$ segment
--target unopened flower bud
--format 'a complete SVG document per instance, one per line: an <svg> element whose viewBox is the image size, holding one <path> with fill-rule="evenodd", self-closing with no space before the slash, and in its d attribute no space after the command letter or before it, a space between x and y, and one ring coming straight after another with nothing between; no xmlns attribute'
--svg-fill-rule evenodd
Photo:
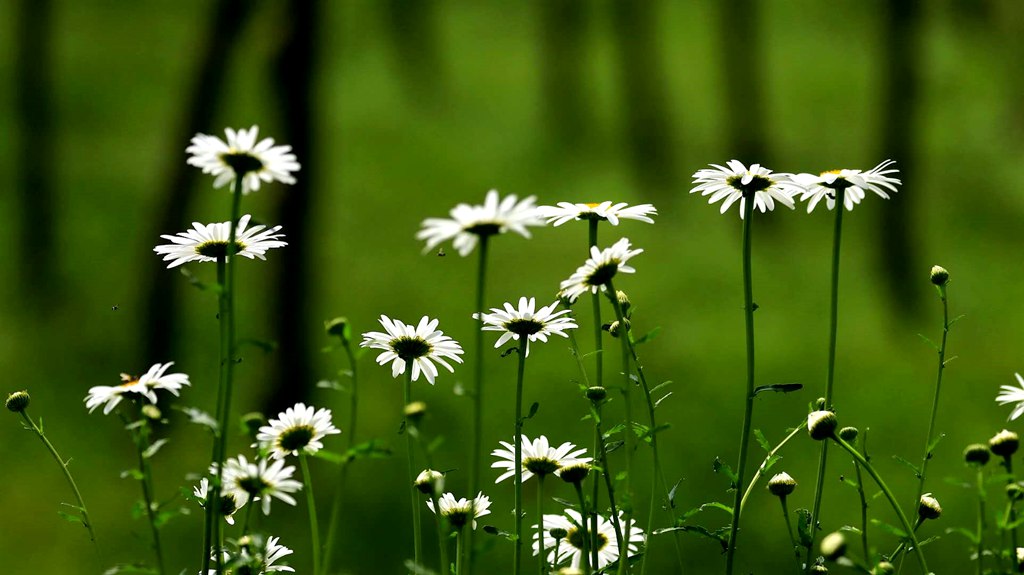
<svg viewBox="0 0 1024 575"><path fill-rule="evenodd" d="M949 272L941 266L936 265L931 268L930 275L930 282L937 286L945 286L949 280Z"/></svg>
<svg viewBox="0 0 1024 575"><path fill-rule="evenodd" d="M1021 501L1024 497L1024 487L1018 482L1014 482L1008 484L1005 489L1007 496L1010 501Z"/></svg>
<svg viewBox="0 0 1024 575"><path fill-rule="evenodd" d="M8 410L15 413L20 413L25 411L30 403L30 396L26 390L9 393L5 404Z"/></svg>
<svg viewBox="0 0 1024 575"><path fill-rule="evenodd" d="M822 397L819 397L816 401L815 403L816 407L815 409L820 411L826 409L826 399Z"/></svg>
<svg viewBox="0 0 1024 575"><path fill-rule="evenodd" d="M587 398L596 403L603 401L607 397L607 392L606 388L599 386L593 386L588 388L585 393Z"/></svg>
<svg viewBox="0 0 1024 575"><path fill-rule="evenodd" d="M807 428L811 437L816 440L824 440L834 436L835 431L838 425L837 419L834 412L828 411L814 411L809 414Z"/></svg>
<svg viewBox="0 0 1024 575"><path fill-rule="evenodd" d="M617 300L621 309L622 313L624 317L628 318L630 313L631 303L627 295L624 291L618 290L616 292Z"/></svg>
<svg viewBox="0 0 1024 575"><path fill-rule="evenodd" d="M253 537L249 535L244 535L238 539L237 545L241 548L246 548L251 547L254 543Z"/></svg>
<svg viewBox="0 0 1024 575"><path fill-rule="evenodd" d="M919 517L924 520L937 519L941 516L942 510L940 505L937 499L933 497L931 493L926 493L921 496L918 509Z"/></svg>
<svg viewBox="0 0 1024 575"><path fill-rule="evenodd" d="M152 421L156 422L160 421L162 417L162 413L160 409L155 405L151 404L144 404L141 409L141 414L148 419Z"/></svg>
<svg viewBox="0 0 1024 575"><path fill-rule="evenodd" d="M876 566L872 572L872 575L894 575L896 572L895 568L893 564L887 561L882 561Z"/></svg>
<svg viewBox="0 0 1024 575"><path fill-rule="evenodd" d="M851 442L855 441L859 434L859 431L856 427L848 426L840 429L838 433L839 437L847 442Z"/></svg>
<svg viewBox="0 0 1024 575"><path fill-rule="evenodd" d="M966 447L963 454L966 463L980 466L984 466L990 460L990 452L988 447L983 444L971 444Z"/></svg>
<svg viewBox="0 0 1024 575"><path fill-rule="evenodd" d="M834 532L825 536L820 543L820 549L821 553L827 560L834 561L844 556L847 549L847 545L845 537L841 532Z"/></svg>
<svg viewBox="0 0 1024 575"><path fill-rule="evenodd" d="M430 469L424 469L417 477L414 482L415 487L422 493L428 495L439 493L443 491L444 481L444 475L437 471Z"/></svg>
<svg viewBox="0 0 1024 575"><path fill-rule="evenodd" d="M563 467L557 472L560 478L567 483L575 484L579 484L588 476L591 469L591 465L584 462L578 462Z"/></svg>
<svg viewBox="0 0 1024 575"><path fill-rule="evenodd" d="M791 477L788 473L782 472L772 477L768 482L768 490L774 495L780 497L784 497L790 494L795 490L797 483L795 479Z"/></svg>
<svg viewBox="0 0 1024 575"><path fill-rule="evenodd" d="M248 434L254 441L259 432L259 429L267 424L267 420L263 414L258 412L250 412L243 415L241 419L243 426Z"/></svg>
<svg viewBox="0 0 1024 575"><path fill-rule="evenodd" d="M419 423L419 422L427 412L427 403L420 401L415 401L405 405L403 412L405 417L414 425Z"/></svg>
<svg viewBox="0 0 1024 575"><path fill-rule="evenodd" d="M1019 446L1019 436L1014 432L1004 429L998 433L989 440L989 448L993 454L1008 458L1016 452Z"/></svg>
<svg viewBox="0 0 1024 575"><path fill-rule="evenodd" d="M568 533L566 529L556 527L549 530L549 534L555 539L563 539L567 537Z"/></svg>
<svg viewBox="0 0 1024 575"><path fill-rule="evenodd" d="M811 567L810 572L813 575L828 575L829 571L826 566L820 564L816 564Z"/></svg>
<svg viewBox="0 0 1024 575"><path fill-rule="evenodd" d="M325 322L325 330L328 335L339 337L343 342L347 342L350 340L351 330L349 322L346 317L337 317Z"/></svg>
<svg viewBox="0 0 1024 575"><path fill-rule="evenodd" d="M621 333L620 322L616 320L610 323L602 325L602 329L606 331L613 337L619 337ZM631 324L629 319L624 319L623 323L627 332L631 329Z"/></svg>

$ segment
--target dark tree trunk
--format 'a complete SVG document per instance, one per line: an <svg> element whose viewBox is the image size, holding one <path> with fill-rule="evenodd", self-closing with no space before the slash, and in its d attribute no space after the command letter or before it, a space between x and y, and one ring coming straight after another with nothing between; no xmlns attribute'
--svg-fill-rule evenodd
<svg viewBox="0 0 1024 575"><path fill-rule="evenodd" d="M586 38L589 3L585 0L547 0L540 3L542 84L544 108L544 122L561 145L575 145L586 140L592 118L586 93L584 70L586 63Z"/></svg>
<svg viewBox="0 0 1024 575"><path fill-rule="evenodd" d="M437 2L433 0L386 0L383 5L386 19L386 29L389 34L400 76L405 85L407 96L418 103L433 103L437 101L444 83L437 28Z"/></svg>
<svg viewBox="0 0 1024 575"><path fill-rule="evenodd" d="M773 169L764 137L764 102L763 77L757 51L761 48L758 10L760 5L757 0L723 0L719 5L719 26L718 35L723 57L725 84L727 131L729 155L747 165L759 163Z"/></svg>
<svg viewBox="0 0 1024 575"><path fill-rule="evenodd" d="M224 89L229 55L252 11L254 3L250 0L221 0L214 6L206 36L205 49L199 58L200 66L196 80L192 87L182 121L173 122L167 155L168 165L160 197L162 201L156 213L151 235L155 239L161 234L177 233L186 225L188 211L201 175L204 187L212 188L212 182L197 169L186 164L184 150L192 136L199 132L213 133L211 126ZM184 282L169 280L166 268L159 258L147 257L144 266L150 270L144 277L151 278L145 292L146 324L141 331L145 336L143 362L164 361L174 356L179 328L178 321L181 291Z"/></svg>
<svg viewBox="0 0 1024 575"><path fill-rule="evenodd" d="M276 75L284 116L284 141L290 143L304 170L298 174L296 183L283 196L278 220L287 235L289 247L282 251L274 292L276 296L275 332L279 338L279 354L273 394L267 407L267 413L276 413L300 401L308 401L313 385L310 335L319 323L312 321L308 301L311 281L309 217L313 193L312 176L315 169L313 154L313 87L316 49L318 3L314 0L300 0L291 4L290 21L285 23L286 38L276 66Z"/></svg>
<svg viewBox="0 0 1024 575"><path fill-rule="evenodd" d="M676 183L675 164L681 162L672 143L671 119L667 103L667 88L657 42L656 9L661 4L644 0L612 0L612 24L619 55L620 76L629 155L635 176L643 187L668 194Z"/></svg>

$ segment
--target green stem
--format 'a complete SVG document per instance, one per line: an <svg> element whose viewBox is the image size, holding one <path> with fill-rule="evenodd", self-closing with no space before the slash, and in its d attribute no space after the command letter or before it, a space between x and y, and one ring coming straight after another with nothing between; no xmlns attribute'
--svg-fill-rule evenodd
<svg viewBox="0 0 1024 575"><path fill-rule="evenodd" d="M984 484L984 475L981 466L978 466L977 473L978 505L977 536L977 575L983 575L983 550L984 552L983 538L985 523L985 508L986 496Z"/></svg>
<svg viewBox="0 0 1024 575"><path fill-rule="evenodd" d="M634 424L632 415L631 390L633 384L630 367L631 357L628 337L620 336L622 355L623 393L625 417L624 437L625 441L625 475L623 505L625 513L624 520L624 535L628 537L628 533L632 524L634 495L632 486L634 445L635 439ZM605 284L608 298L612 303L620 329L625 330L626 321L617 297L617 293L611 280ZM620 555L618 571L619 575L624 575L630 572L630 563L628 559L628 549L620 546Z"/></svg>
<svg viewBox="0 0 1024 575"><path fill-rule="evenodd" d="M600 301L600 293L592 293L593 326L595 345L595 355L596 381L598 386L603 386L603 340ZM589 229L588 246L593 248L597 246L599 220L593 219L588 221Z"/></svg>
<svg viewBox="0 0 1024 575"><path fill-rule="evenodd" d="M227 340L227 333L225 317L227 313L225 296L226 290L226 257L218 257L216 264L217 285L221 289L218 298L219 339L218 385L215 418L219 423L222 417L224 397L224 374L223 365L228 361ZM217 511L220 506L221 486L219 470L210 480L205 512L203 548L204 552L202 560L203 568L202 573L208 573L211 561L213 543L216 537L216 521ZM224 428L214 428L211 461L215 463L223 461L220 438Z"/></svg>
<svg viewBox="0 0 1024 575"><path fill-rule="evenodd" d="M469 473L469 481L470 495L478 493L482 451L483 431L482 406L482 397L484 373L484 359L486 351L482 331L485 308L485 294L489 239L490 235L480 235L479 242L475 310L478 316L474 342L476 353L473 396L473 431L471 461ZM464 551L470 556L467 565L469 575L473 572L475 561L474 547L475 531L470 528Z"/></svg>
<svg viewBox="0 0 1024 575"><path fill-rule="evenodd" d="M600 406L592 404L595 424L594 429L594 460L600 462L600 468L592 469L593 480L592 489L591 518L591 532L595 538L597 533L600 484L601 475L608 479L607 458L604 453L604 444L601 431ZM598 549L596 544L591 549L590 560L595 569L598 564ZM610 493L611 514L617 518L614 502L614 497ZM616 541L621 545L621 531L616 527Z"/></svg>
<svg viewBox="0 0 1024 575"><path fill-rule="evenodd" d="M334 548L341 516L343 499L348 471L347 462L341 467L333 501L327 534L323 568L324 575L331 572ZM352 377L352 392L350 400L349 419L349 429L347 435L346 452L355 444L358 409L358 377L357 364L350 343L347 339L342 338L342 344L347 356Z"/></svg>
<svg viewBox="0 0 1024 575"><path fill-rule="evenodd" d="M157 522L151 465L145 455L145 451L150 447L149 436L149 424L144 422L135 436L140 471L142 475L141 484L145 506L152 533L154 549L157 561L158 572L162 575L165 573L164 561Z"/></svg>
<svg viewBox="0 0 1024 575"><path fill-rule="evenodd" d="M922 458L921 472L918 487L917 500L919 500L925 489L926 473L928 464L933 455L931 451L934 434L941 387L945 364L947 338L950 328L946 286L937 286L942 304L943 312L943 329L941 343L938 353L938 365L935 388L928 430Z"/></svg>
<svg viewBox="0 0 1024 575"><path fill-rule="evenodd" d="M430 497L434 512L439 543L440 563L441 566L440 575L450 575L451 571L451 567L448 556L448 535L446 522L442 519L438 502L435 494L431 493Z"/></svg>
<svg viewBox="0 0 1024 575"><path fill-rule="evenodd" d="M866 561L871 562L871 559L868 536L868 505L865 491L863 485L863 480L860 468L855 461L855 470L858 487L858 493L861 505L861 537L864 555ZM867 458L866 448L865 446L865 458Z"/></svg>
<svg viewBox="0 0 1024 575"><path fill-rule="evenodd" d="M907 533L924 574L930 573L922 550L917 540L915 533L916 526L912 525L907 518L892 492L867 459L840 437L833 435L831 439L850 454L856 461L872 478L886 497Z"/></svg>
<svg viewBox="0 0 1024 575"><path fill-rule="evenodd" d="M791 431L785 438L770 451L753 476L750 482L747 486L742 496L739 507L741 515L746 503L754 488L759 481L767 467L768 462L775 457L776 453L796 435L807 426L807 418L805 417L798 426Z"/></svg>
<svg viewBox="0 0 1024 575"><path fill-rule="evenodd" d="M409 422L406 418L403 422L403 431L407 439L407 456L409 476L408 483L411 497L414 549L414 561L417 568L422 567L422 544L420 528L420 511L418 497L418 491L415 485L416 471L414 459L414 439ZM404 401L403 408L411 402L411 392L412 370L411 360L407 360L404 387Z"/></svg>
<svg viewBox="0 0 1024 575"><path fill-rule="evenodd" d="M310 473L306 454L301 450L299 456L300 464L304 479L306 496L309 513L310 528L313 551L313 574L321 573L321 562L320 555L321 549L319 533L319 524L317 519L316 508L313 486L312 477Z"/></svg>
<svg viewBox="0 0 1024 575"><path fill-rule="evenodd" d="M741 499L744 488L744 478L752 421L754 391L754 372L755 360L751 256L751 221L753 217L754 199L750 193L750 197L744 198L743 239L742 241L744 290L744 309L745 319L747 372L744 405L744 416L740 442L739 460L736 473L737 477L733 507L733 517L730 527L727 550L726 565L726 575L733 575L734 559L741 515L740 510Z"/></svg>
<svg viewBox="0 0 1024 575"><path fill-rule="evenodd" d="M592 304L595 365L595 385L603 388L603 340L600 301L600 295L593 292L591 298ZM599 472L595 468L593 475L592 493L593 497L591 524L591 532L597 534L598 512L598 504L600 488L600 475L607 474L607 462L605 457L602 463L603 469ZM603 438L600 430L599 411L595 406L595 432L594 455L596 461L599 457L599 452L603 452ZM597 219L588 221L588 256L591 248L597 246L599 222ZM597 566L598 556L598 550L595 544L592 549L591 560L593 565ZM615 510L614 499L610 495L613 519L617 523L617 514ZM621 548L621 534L616 526L617 538Z"/></svg>
<svg viewBox="0 0 1024 575"><path fill-rule="evenodd" d="M581 565L583 569L584 575L590 575L592 567L590 552L591 547L587 524L589 516L589 512L586 502L581 483L577 482L574 487L580 502L580 518L581 516L580 527L582 534L583 544ZM557 545L555 551L556 562L558 558Z"/></svg>
<svg viewBox="0 0 1024 575"><path fill-rule="evenodd" d="M463 575L464 556L463 545L463 541L466 528L464 527L457 529L456 542L456 575Z"/></svg>
<svg viewBox="0 0 1024 575"><path fill-rule="evenodd" d="M1013 527L1010 531L1011 542L1011 546L1009 555L1011 564L1015 566L1014 570L1019 573L1024 571L1021 567L1020 562L1016 561L1016 550L1018 547L1018 536L1017 527ZM1007 485L1012 484L1015 480L1013 475L1012 456L1004 456L1003 464L1008 474ZM1009 503L1005 525L1016 521L1014 506L1014 501L1011 496Z"/></svg>
<svg viewBox="0 0 1024 575"><path fill-rule="evenodd" d="M242 528L242 532L243 536L248 535L249 532L252 514L252 509L256 506L251 504L246 506L246 510L245 514Z"/></svg>
<svg viewBox="0 0 1024 575"><path fill-rule="evenodd" d="M614 532L618 549L625 549L623 537L623 531L619 519L619 510L616 502L613 482L608 461L607 451L600 425L600 419L599 417L595 428L599 439L598 443L599 447L601 466L604 470L602 474L604 478L606 490L609 498L610 512L610 518ZM592 524L592 533L598 534L596 504ZM598 562L598 549L596 544L592 552L592 557L595 567Z"/></svg>
<svg viewBox="0 0 1024 575"><path fill-rule="evenodd" d="M538 474L537 503L537 514L538 520L537 531L539 543L539 548L538 575L547 575L547 564L546 549L544 535L544 495L543 490L545 474Z"/></svg>
<svg viewBox="0 0 1024 575"><path fill-rule="evenodd" d="M521 571L522 536L522 519L523 515L522 496L522 443L521 439L523 422L522 415L522 401L526 354L526 348L529 340L525 336L520 338L518 350L518 363L515 408L514 462L514 485L515 493L514 508L515 520L513 566L513 575L520 575Z"/></svg>
<svg viewBox="0 0 1024 575"><path fill-rule="evenodd" d="M793 552L798 574L802 572L803 568L800 557L799 545L794 535L791 525L791 521L789 517L786 496L782 494L779 498L785 523Z"/></svg>
<svg viewBox="0 0 1024 575"><path fill-rule="evenodd" d="M82 523L88 531L91 540L95 547L96 539L95 534L83 499L66 463L58 453L53 445L45 435L42 429L36 425L24 409L20 413L29 426L36 434L47 448L53 458L59 465L67 481L73 492L79 507L82 513Z"/></svg>

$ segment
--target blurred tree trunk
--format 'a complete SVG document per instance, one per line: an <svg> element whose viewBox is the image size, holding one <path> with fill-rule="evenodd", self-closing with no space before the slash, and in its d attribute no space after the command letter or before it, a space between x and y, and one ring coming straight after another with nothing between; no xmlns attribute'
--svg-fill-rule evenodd
<svg viewBox="0 0 1024 575"><path fill-rule="evenodd" d="M19 3L16 23L13 27L17 36L15 66L15 115L20 128L18 139L14 145L15 155L16 188L18 216L10 218L19 229L19 244L14 251L18 254L17 266L21 273L21 294L26 301L43 308L55 291L55 272L59 263L55 247L56 211L54 175L59 164L54 143L52 93L52 60L51 47L54 41L51 0L23 0Z"/></svg>
<svg viewBox="0 0 1024 575"><path fill-rule="evenodd" d="M276 296L273 333L278 334L279 349L273 396L268 400L267 413L276 413L300 401L308 401L313 385L310 334L319 322L311 321L309 298L311 273L309 219L313 193L312 176L315 164L313 157L313 91L319 5L316 0L299 0L290 4L283 48L276 62L276 76L284 117L284 141L290 143L303 168L296 181L283 196L278 222L283 227L291 247L282 251L274 291Z"/></svg>
<svg viewBox="0 0 1024 575"><path fill-rule="evenodd" d="M433 0L386 0L383 4L386 21L386 30L389 35L400 76L405 85L407 96L417 103L435 103L444 84L437 28L437 2Z"/></svg>
<svg viewBox="0 0 1024 575"><path fill-rule="evenodd" d="M725 81L727 143L730 158L735 158L747 165L759 163L774 169L765 143L764 130L764 77L757 53L761 46L758 10L760 5L757 0L723 0L719 3L718 38L723 56L723 65Z"/></svg>
<svg viewBox="0 0 1024 575"><path fill-rule="evenodd" d="M914 297L920 291L917 287L927 270L922 268L915 229L917 200L924 191L915 187L916 168L913 141L917 126L916 120L918 103L920 59L920 16L921 4L912 0L896 0L882 3L887 10L882 33L884 45L883 59L884 87L882 126L882 157L896 159L905 191L893 195L881 211L882 219L878 237L877 252L893 314L904 319L914 316L920 309L919 299Z"/></svg>
<svg viewBox="0 0 1024 575"><path fill-rule="evenodd" d="M667 104L667 89L657 41L656 10L661 4L645 0L612 0L612 26L619 54L620 77L626 126L626 133L631 163L637 179L646 188L664 193L672 192L676 181L675 164L681 162L672 141L671 119Z"/></svg>
<svg viewBox="0 0 1024 575"><path fill-rule="evenodd" d="M586 140L592 119L583 74L586 58L585 39L587 28L589 3L585 0L546 0L540 3L542 83L545 123L561 145L576 145Z"/></svg>
<svg viewBox="0 0 1024 575"><path fill-rule="evenodd" d="M192 136L199 132L212 133L211 124L224 91L228 57L253 10L253 0L221 0L213 6L210 24L205 35L205 50L198 56L199 68L181 121L174 122L168 146L166 176L161 181L165 184L160 194L162 200L156 214L152 236L180 232L186 224L186 216L201 175L200 170L186 164L184 150ZM147 257L145 265L151 269L143 277L151 278L145 292L146 319L147 323L141 331L145 336L143 347L143 362L164 361L176 356L175 344L178 340L181 287L185 282L169 280L165 265L159 258ZM205 188L212 190L212 182L204 175Z"/></svg>

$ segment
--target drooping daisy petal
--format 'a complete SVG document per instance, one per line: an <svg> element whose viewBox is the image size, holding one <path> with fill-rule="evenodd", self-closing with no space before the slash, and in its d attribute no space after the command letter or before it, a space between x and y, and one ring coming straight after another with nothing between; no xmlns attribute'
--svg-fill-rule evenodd
<svg viewBox="0 0 1024 575"><path fill-rule="evenodd" d="M262 182L268 183L278 181L287 184L295 184L295 179L292 174L301 168L289 145L274 145L273 138L266 138L257 143L258 127L254 125L249 130L243 129L236 131L230 128L225 129L227 142L217 137L200 133L193 137L186 151L190 156L186 163L201 168L203 172L214 176L214 187L219 188L233 181L240 174L243 179L243 195L258 190Z"/></svg>
<svg viewBox="0 0 1024 575"><path fill-rule="evenodd" d="M260 427L256 439L259 446L270 450L270 455L277 459L282 459L289 455L298 455L300 451L312 455L324 447L320 440L328 435L342 433L331 422L331 410L322 408L317 410L300 402L278 415L278 419L269 420L269 425Z"/></svg>
<svg viewBox="0 0 1024 575"><path fill-rule="evenodd" d="M416 235L417 239L427 241L423 252L428 252L445 241L452 240L453 246L462 257L472 252L481 236L488 236L512 231L526 238L531 237L527 227L544 225L536 213L535 196L530 196L520 201L516 195L509 195L502 199L496 190L490 190L487 194L483 205L459 204L450 211L451 218L427 218L422 223L421 229Z"/></svg>
<svg viewBox="0 0 1024 575"><path fill-rule="evenodd" d="M808 213L812 211L822 199L825 199L827 208L833 211L836 201L836 193L839 188L844 188L844 206L851 211L866 195L866 191L870 191L885 199L890 199L890 193L896 193L901 181L894 176L899 170L890 167L896 162L890 160L886 160L867 172L853 169L830 170L817 175L805 173L793 175L793 180L805 188L800 199L808 202Z"/></svg>
<svg viewBox="0 0 1024 575"><path fill-rule="evenodd" d="M555 566L567 563L574 568L581 568L583 558L584 542L583 531L580 527L582 518L578 512L572 509L565 509L565 515L544 515L543 524L544 546L548 553L547 561ZM621 554L615 536L614 524L604 516L598 515L596 533L588 533L592 542L596 542L598 561L596 568L600 569L619 560ZM645 535L632 519L626 531L627 557L635 556L645 541ZM537 556L540 552L540 541L536 532L538 526L533 524L533 554ZM564 530L567 534L564 538L557 540L549 534L555 528ZM620 513L618 522L625 527L625 520Z"/></svg>
<svg viewBox="0 0 1024 575"><path fill-rule="evenodd" d="M531 441L526 435L521 435L522 465L522 480L525 481L537 474L549 474L557 472L562 467L580 463L591 462L592 458L582 456L588 451L584 448L578 448L568 441L555 448L551 447L546 436L540 436L535 440ZM495 484L515 475L515 448L513 444L504 441L500 441L501 448L495 450L490 454L499 459L490 466L496 469L504 469L503 473L496 479Z"/></svg>
<svg viewBox="0 0 1024 575"><path fill-rule="evenodd" d="M476 519L491 513L489 509L491 503L488 497L481 492L471 500L464 498L456 499L452 493L444 493L437 499L437 506L440 510L440 515L447 518L453 527L460 528L471 520L471 525L474 530L477 526ZM432 512L438 513L432 500L425 502Z"/></svg>
<svg viewBox="0 0 1024 575"><path fill-rule="evenodd" d="M631 206L623 202L613 204L610 200L599 203L581 203L559 202L554 206L538 206L537 211L538 216L545 219L552 226L559 226L571 220L600 220L607 221L612 225L618 225L620 219L630 219L650 223L655 223L649 216L658 214L656 208L651 204L644 204Z"/></svg>
<svg viewBox="0 0 1024 575"><path fill-rule="evenodd" d="M1024 378L1018 373L1014 373L1020 387L1015 387L1011 385L1004 385L1000 387L1000 393L996 398L997 403L1004 405L1012 403L1017 403L1008 418L1010 420L1014 420L1024 414Z"/></svg>
<svg viewBox="0 0 1024 575"><path fill-rule="evenodd" d="M725 167L713 163L711 168L700 169L693 175L695 187L691 188L690 193L700 192L704 196L709 196L709 203L723 202L721 208L723 215L738 199L741 219L745 213L746 197L753 195L754 208L763 212L773 210L776 201L789 208L794 209L793 197L805 191L803 187L793 181L791 174L775 173L757 164L750 165L749 169L737 160L730 160Z"/></svg>
<svg viewBox="0 0 1024 575"><path fill-rule="evenodd" d="M643 252L643 249L630 250L630 241L626 238L622 238L608 248L600 250L595 246L591 247L590 256L584 264L578 268L568 279L561 282L559 295L573 301L586 292L596 293L600 290L604 290L607 283L618 273L634 273L635 269L624 264L631 258Z"/></svg>
<svg viewBox="0 0 1024 575"><path fill-rule="evenodd" d="M560 305L558 301L537 310L535 298L520 297L517 308L506 302L503 308L492 308L490 312L482 315L483 331L494 331L503 332L494 347L500 347L511 339L519 341L521 337L527 337L526 356L530 352L529 342L538 341L546 342L549 335L556 335L567 337L566 330L579 327L571 317L564 317L570 310L553 311ZM482 317L474 312L473 317L478 320Z"/></svg>
<svg viewBox="0 0 1024 575"><path fill-rule="evenodd" d="M269 464L267 459L259 459L250 463L243 454L225 461L222 492L232 495L241 506L256 498L260 499L264 514L269 516L272 497L294 506L297 502L290 494L299 491L302 487L302 483L291 478L296 470L294 466L285 466L283 460L275 460Z"/></svg>
<svg viewBox="0 0 1024 575"><path fill-rule="evenodd" d="M143 396L155 405L159 401L155 391L163 389L170 392L177 397L182 387L190 385L189 376L183 373L166 373L174 362L169 362L164 364L154 364L143 376L135 377L125 374L121 374L122 384L115 386L95 386L89 389L88 394L84 400L90 412L94 411L99 405L104 405L104 414L109 414L129 394L135 394Z"/></svg>
<svg viewBox="0 0 1024 575"><path fill-rule="evenodd" d="M438 372L435 363L442 365L451 373L455 370L446 360L462 363L463 350L458 342L437 329L438 320L423 316L415 327L382 315L379 320L386 332L365 332L360 347L384 350L376 359L379 365L392 363L392 377L396 377L405 373L407 368L411 369L411 377L414 382L421 374L433 385Z"/></svg>
<svg viewBox="0 0 1024 575"><path fill-rule="evenodd" d="M205 262L215 262L226 255L228 243L230 239L230 222L206 224L194 222L192 229L173 235L162 235L161 237L173 243L155 246L154 251L159 254L163 254L163 261L171 261L167 268L173 268L192 261ZM236 232L235 248L238 255L251 259L266 259L265 254L269 249L283 247L288 244L280 239L285 235L278 233L282 226L277 226L268 229L263 225L248 226L251 216L245 215L240 218Z"/></svg>

